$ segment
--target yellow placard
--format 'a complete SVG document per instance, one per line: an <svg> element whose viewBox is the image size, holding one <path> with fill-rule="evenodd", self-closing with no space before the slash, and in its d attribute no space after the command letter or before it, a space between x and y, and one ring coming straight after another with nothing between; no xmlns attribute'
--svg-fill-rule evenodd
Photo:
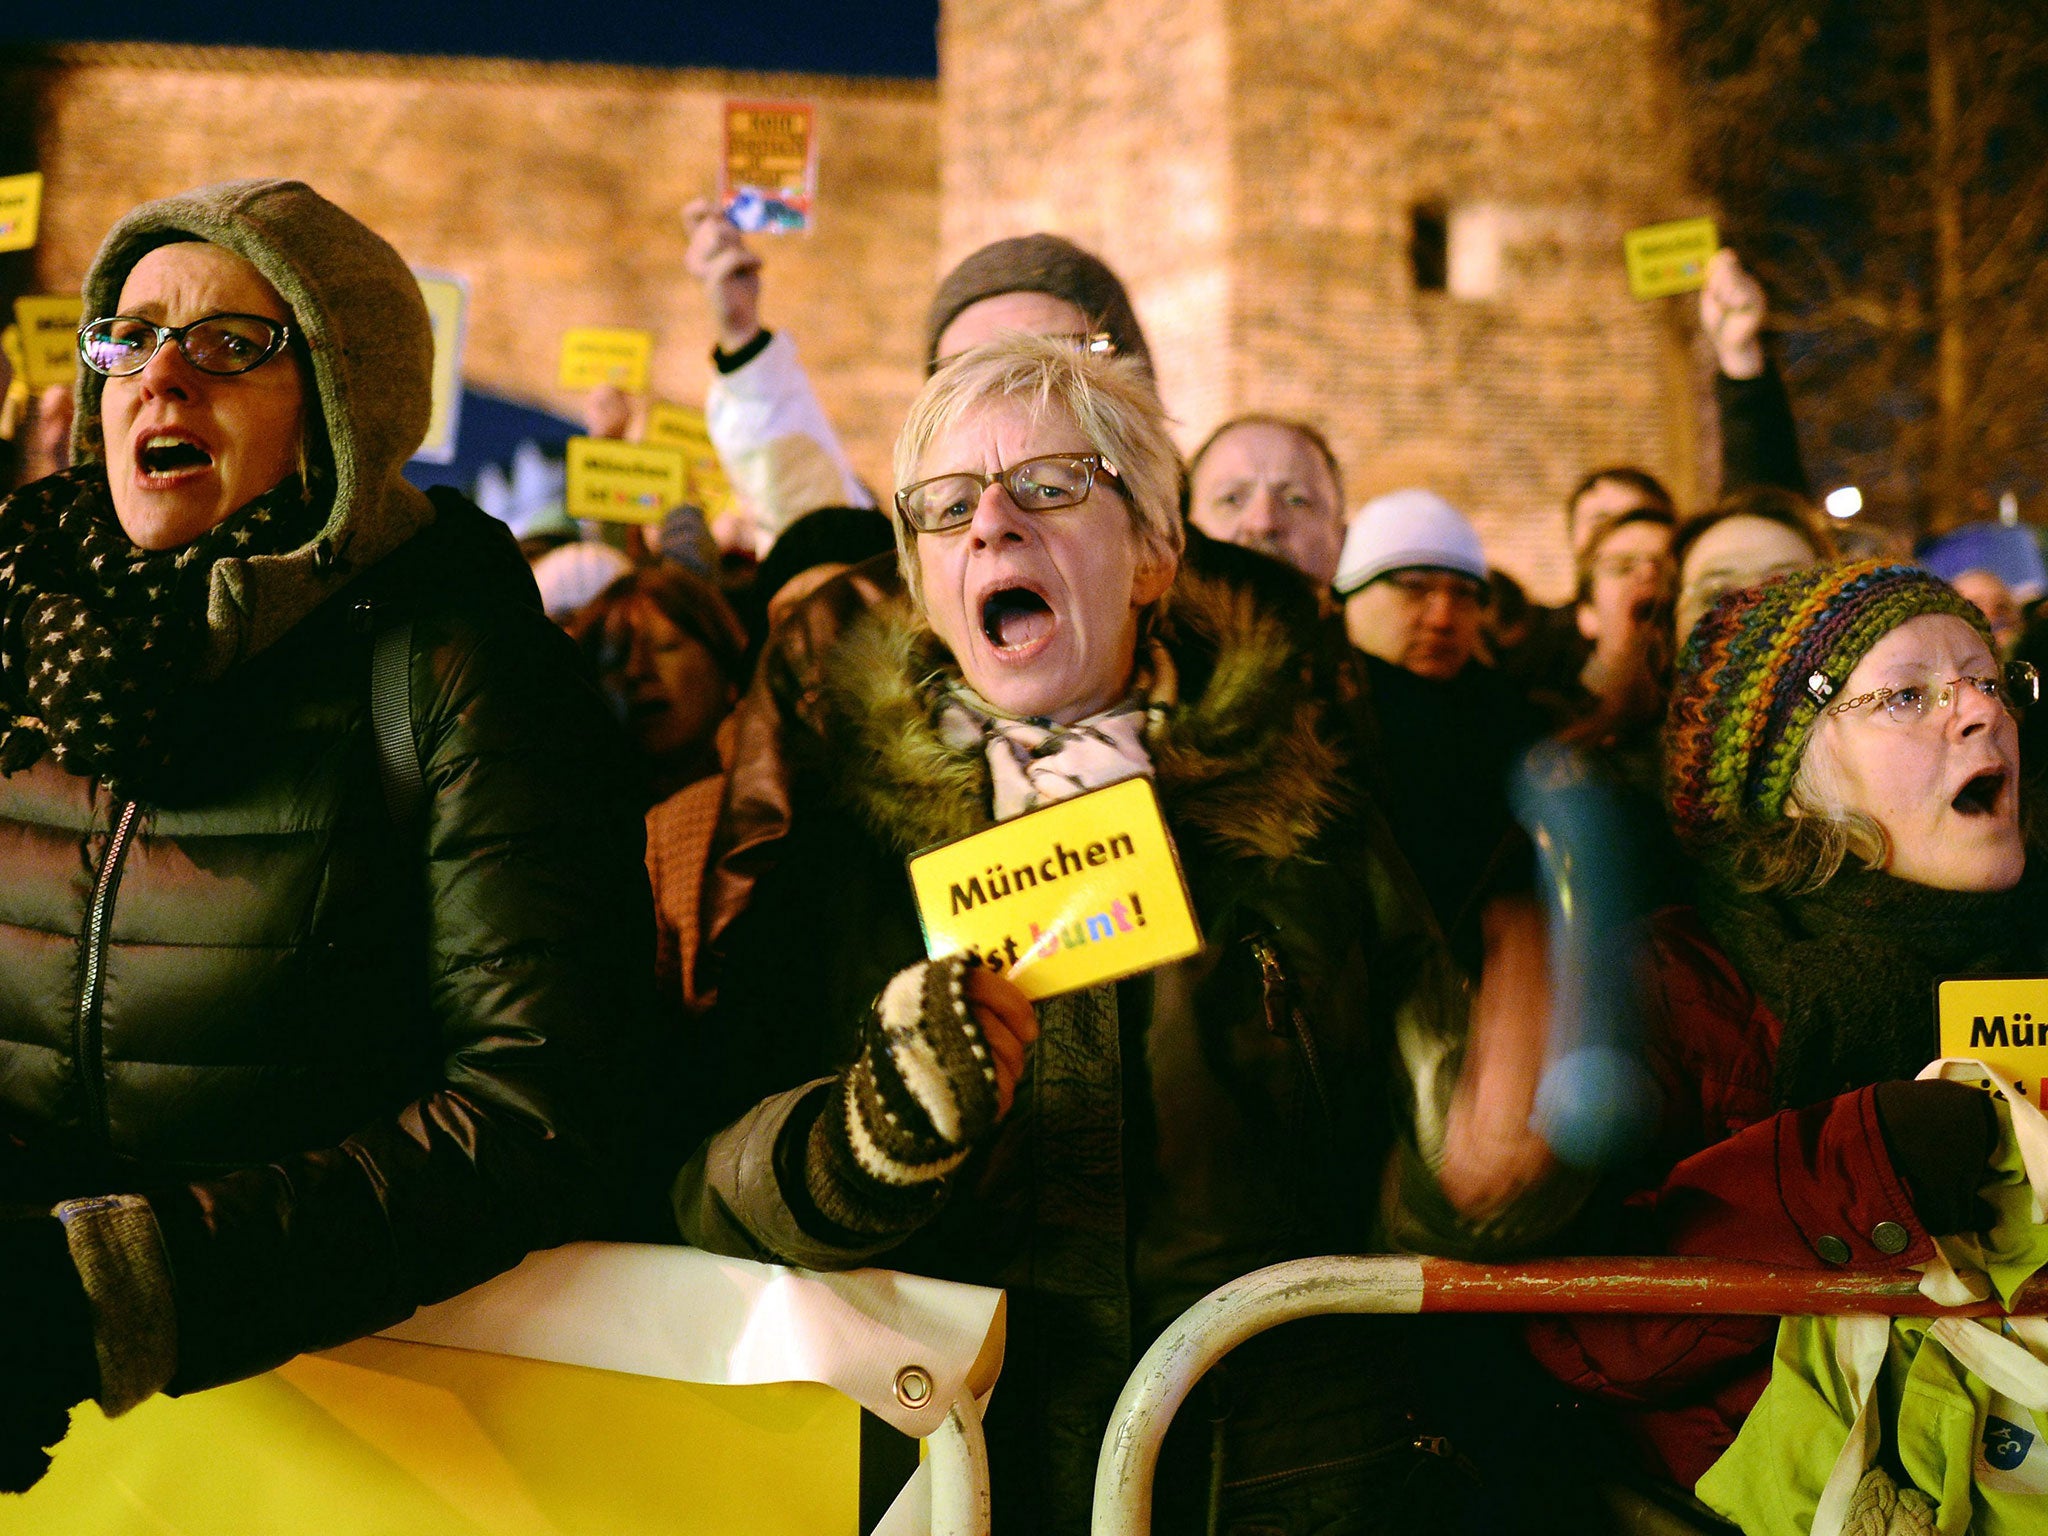
<svg viewBox="0 0 2048 1536"><path fill-rule="evenodd" d="M1202 941L1175 850L1150 781L1140 777L1070 799L911 857L909 871L930 957L969 952L1014 980L1027 997L1037 999L1128 976L1198 952Z"/></svg>
<svg viewBox="0 0 2048 1536"><path fill-rule="evenodd" d="M628 393L644 393L647 387L653 337L644 330L582 327L568 330L563 337L558 382L564 389L588 389L608 384Z"/></svg>
<svg viewBox="0 0 2048 1536"><path fill-rule="evenodd" d="M28 1495L0 1500L0 1536L100 1536L104 1533L291 1533L302 1536L403 1532L410 1536L602 1536L858 1536L860 1409L855 1402L819 1385L703 1386L461 1350L369 1339L290 1362L275 1372L183 1397L158 1396L111 1422L89 1403L79 1408L46 1476Z"/></svg>
<svg viewBox="0 0 2048 1536"><path fill-rule="evenodd" d="M39 171L0 178L0 252L28 249L34 246L38 237L44 177Z"/></svg>
<svg viewBox="0 0 2048 1536"><path fill-rule="evenodd" d="M14 300L14 312L20 337L22 377L32 391L54 384L72 384L77 366L77 334L82 312L82 299L76 295L29 295Z"/></svg>
<svg viewBox="0 0 2048 1536"><path fill-rule="evenodd" d="M649 406L644 433L645 442L677 448L683 453L688 469L688 500L712 519L731 509L737 499L711 440L704 412L695 408L658 400Z"/></svg>
<svg viewBox="0 0 2048 1536"><path fill-rule="evenodd" d="M2048 977L1945 979L1936 988L1942 1056L1975 1059L2003 1075L2038 1106L2048 1102Z"/></svg>
<svg viewBox="0 0 2048 1536"><path fill-rule="evenodd" d="M465 279L457 275L425 269L414 269L430 319L434 350L434 362L431 380L431 412L426 438L413 457L427 462L449 463L455 460L461 398L461 366L469 288Z"/></svg>
<svg viewBox="0 0 2048 1536"><path fill-rule="evenodd" d="M1718 232L1713 218L1699 217L1647 226L1625 233L1623 244L1631 292L1637 299L1650 299L1699 290L1705 284L1707 263L1719 247Z"/></svg>
<svg viewBox="0 0 2048 1536"><path fill-rule="evenodd" d="M687 468L683 454L675 448L577 436L567 441L565 510L572 518L648 524L659 523L666 513L687 500Z"/></svg>

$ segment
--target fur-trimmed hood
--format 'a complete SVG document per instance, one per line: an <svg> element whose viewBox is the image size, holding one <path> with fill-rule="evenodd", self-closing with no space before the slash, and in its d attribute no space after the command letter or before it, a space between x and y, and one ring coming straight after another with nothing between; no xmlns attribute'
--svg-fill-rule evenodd
<svg viewBox="0 0 2048 1536"><path fill-rule="evenodd" d="M1342 754L1327 736L1323 705L1309 682L1309 664L1289 626L1242 585L1183 568L1155 633L1175 663L1181 696L1145 737L1168 818L1230 855L1279 863L1302 856L1350 803ZM878 604L853 623L826 663L822 683L822 768L838 796L882 842L905 854L991 825L991 789L986 757L978 748L949 746L939 735L930 680L955 666L947 650L898 594Z"/></svg>
<svg viewBox="0 0 2048 1536"><path fill-rule="evenodd" d="M428 430L433 350L431 326L415 279L394 248L354 217L296 180L248 180L222 183L141 205L122 218L105 237L85 281L83 297L87 317L115 314L126 277L144 255L161 245L194 239L221 246L252 263L285 301L313 374L305 411L308 435L323 433L334 473L332 506L320 534L302 548L279 555L217 561L210 591L207 673L214 676L265 648L359 573L392 552L433 519L432 504L400 473ZM78 461L105 459L100 408L104 379L80 364L72 448Z"/></svg>

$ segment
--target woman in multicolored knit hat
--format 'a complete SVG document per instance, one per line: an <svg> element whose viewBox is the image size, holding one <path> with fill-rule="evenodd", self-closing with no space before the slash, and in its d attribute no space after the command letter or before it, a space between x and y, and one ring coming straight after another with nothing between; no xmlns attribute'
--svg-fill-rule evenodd
<svg viewBox="0 0 2048 1536"><path fill-rule="evenodd" d="M1895 1271L1931 1258L1934 1237L1979 1226L1978 1186L1997 1134L1989 1097L1965 1085L1911 1081L1939 1052L1932 983L1942 976L2040 971L2048 958L2048 860L2029 862L2020 813L2016 711L2036 691L2031 669L2002 669L1981 613L1944 582L1917 567L1870 562L1802 570L1722 597L1692 631L1675 682L1666 731L1666 798L1677 836L1701 865L1697 906L1658 915L1646 966L1651 1059L1667 1098L1656 1161L1604 1240L1633 1250L1744 1258L1802 1267ZM1660 1467L1689 1489L1728 1446L1769 1376L1773 1318L1546 1320L1530 1327L1530 1345L1549 1370L1582 1391L1631 1405L1630 1429Z"/></svg>

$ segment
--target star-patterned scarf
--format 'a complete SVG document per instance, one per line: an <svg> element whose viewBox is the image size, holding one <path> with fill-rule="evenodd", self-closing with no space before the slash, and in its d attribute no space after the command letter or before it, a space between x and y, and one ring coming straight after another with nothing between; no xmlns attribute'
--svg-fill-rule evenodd
<svg viewBox="0 0 2048 1536"><path fill-rule="evenodd" d="M1087 791L1153 773L1143 736L1152 722L1177 700L1177 679L1171 660L1155 640L1129 694L1112 708L1064 726L1043 718L1024 719L1004 714L955 676L941 683L940 722L942 738L955 747L983 746L990 765L994 819L1000 822Z"/></svg>
<svg viewBox="0 0 2048 1536"><path fill-rule="evenodd" d="M165 765L165 713L199 672L206 645L208 600L213 566L220 558L281 553L299 547L318 533L325 510L307 502L296 476L257 498L196 539L173 550L147 551L131 543L115 515L104 465L90 462L35 482L0 503L0 773L13 774L48 753L69 772L105 780L116 793L131 795Z"/></svg>

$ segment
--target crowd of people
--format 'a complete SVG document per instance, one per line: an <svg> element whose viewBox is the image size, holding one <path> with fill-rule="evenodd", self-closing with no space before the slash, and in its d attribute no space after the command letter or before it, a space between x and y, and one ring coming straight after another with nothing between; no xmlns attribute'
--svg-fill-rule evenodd
<svg viewBox="0 0 2048 1536"><path fill-rule="evenodd" d="M1811 501L1757 283L1723 250L1700 300L1719 368L1723 494L1691 511L1641 467L1595 468L1561 509L1577 586L1562 608L1535 607L1456 506L1424 487L1348 505L1337 452L1313 423L1253 410L1218 425L1183 463L1126 289L1102 260L1048 233L995 241L939 283L886 496L854 473L788 334L762 325L762 261L708 203L685 211L717 343L706 420L741 510L709 519L692 507L616 543L556 516L520 530L400 474L426 430L432 338L411 274L379 235L297 182L231 182L137 208L109 233L87 276L76 400L46 399L0 528L0 1487L30 1487L82 1400L115 1414L372 1331L572 1237L632 1237L824 1270L878 1264L1006 1289L1009 1349L988 1420L998 1530L1083 1531L1110 1408L1146 1344L1207 1291L1269 1263L1324 1253L1675 1253L1890 1272L1990 1219L1977 1194L2001 1135L1989 1095L1915 1075L1939 1050L1929 999L1938 977L2041 972L2048 914L2021 804L2029 619L1995 575L1852 557ZM1166 1443L1155 1528L1173 1532L1502 1531L1723 1528L1691 1492L1733 1442L1771 1370L1771 1320L1321 1318L1274 1330L1215 1370ZM1190 959L1033 1002L999 966L928 951L905 862L919 851L1134 777L1154 785L1203 937ZM1539 1100L1594 990L1642 1072L1628 1137L1560 1131ZM1561 791L1606 807L1593 841L1542 819ZM631 415L612 391L591 399L592 433L622 436ZM1559 901L1563 868L1627 900ZM1867 1496L1912 1500L1900 1468L1876 1465Z"/></svg>

